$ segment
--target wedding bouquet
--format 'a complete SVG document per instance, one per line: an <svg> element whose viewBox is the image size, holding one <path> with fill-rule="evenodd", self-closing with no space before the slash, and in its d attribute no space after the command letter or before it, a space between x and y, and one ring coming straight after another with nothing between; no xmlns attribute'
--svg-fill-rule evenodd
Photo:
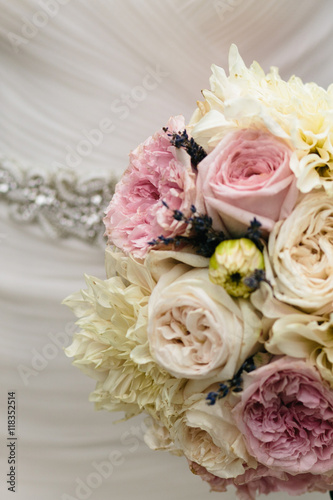
<svg viewBox="0 0 333 500"><path fill-rule="evenodd" d="M136 148L130 155L129 166L117 186L104 219L108 241L106 252L106 281L86 276L87 289L64 300L79 318L77 323L81 329L66 352L78 367L98 381L90 398L99 410L124 411L127 418L143 412L150 416L145 440L150 448L185 456L192 471L208 482L212 490L221 492L233 484L242 500L254 499L256 494L283 491L295 495L310 491L327 491L333 488L333 85L326 91L313 83L304 84L297 76L283 82L274 66L267 75L256 62L247 68L233 45L230 50L230 76L213 64L210 85L187 127L182 116L171 117L166 126Z"/></svg>

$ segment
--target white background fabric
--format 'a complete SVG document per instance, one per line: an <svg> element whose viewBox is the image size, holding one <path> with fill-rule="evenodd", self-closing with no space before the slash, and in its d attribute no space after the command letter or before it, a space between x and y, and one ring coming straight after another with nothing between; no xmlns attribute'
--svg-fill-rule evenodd
<svg viewBox="0 0 333 500"><path fill-rule="evenodd" d="M114 172L118 177L126 166L128 152L165 123L170 115L183 113L188 121L203 88L208 88L211 62L226 68L229 45L234 42L248 65L255 58L267 71L270 65L279 66L281 75L286 78L295 73L305 81L313 80L325 87L333 80L332 52L333 6L331 0L74 0L66 1L0 0L1 91L0 148L7 155L47 170L56 170L60 165L74 169L82 177L92 172ZM189 472L185 460L149 450L142 442L141 418L114 426L113 421L122 416L95 411L87 398L95 383L72 366L54 340L56 334L72 329L73 315L60 304L63 298L84 286L83 273L88 273L104 279L103 250L75 240L52 240L37 226L21 225L10 221L6 204L1 204L0 241L1 359L1 391L0 444L1 498L21 500L58 500L89 498L98 500L161 499L202 500L215 497L226 500L235 498L234 489L224 494L209 494L208 486ZM18 473L16 494L7 491L5 475L8 471L6 441L7 433L6 394L15 389L17 396ZM80 142L100 126L111 121L115 129L100 136L88 154ZM97 480L95 465L108 460L110 452L116 452L114 471L101 481ZM24 380L19 372L21 366L38 369ZM317 500L325 497L319 493L302 497ZM271 499L283 499L285 494L272 495ZM80 480L92 486L78 488ZM38 352L45 359L37 365Z"/></svg>

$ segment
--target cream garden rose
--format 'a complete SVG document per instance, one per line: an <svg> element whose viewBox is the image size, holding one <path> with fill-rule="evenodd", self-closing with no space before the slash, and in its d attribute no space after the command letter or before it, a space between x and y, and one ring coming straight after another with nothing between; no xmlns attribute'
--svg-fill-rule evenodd
<svg viewBox="0 0 333 500"><path fill-rule="evenodd" d="M174 425L170 432L175 442L178 443L187 459L203 466L211 473L219 477L224 478L234 477L240 474L243 474L245 470L244 465L252 467L256 467L256 460L248 454L244 441L239 431L234 422L231 411L237 399L234 395L229 395L227 399L221 400L213 406L208 406L206 401L202 399L194 403L188 408L184 414Z"/></svg>
<svg viewBox="0 0 333 500"><path fill-rule="evenodd" d="M269 257L265 263L267 277L273 286L274 294L277 299L297 307L306 312L316 312L316 314L328 314L333 312L333 197L328 197L325 193L307 195L296 207L287 219L276 224L269 238L268 251Z"/></svg>
<svg viewBox="0 0 333 500"><path fill-rule="evenodd" d="M208 269L196 269L188 271L186 266L179 264L161 277L151 295L148 308L148 336L151 352L157 363L175 377L193 379L204 379L215 377L220 381L231 378L245 360L256 348L261 329L261 322L251 304L244 299L232 299L222 287L212 283L209 278Z"/></svg>
<svg viewBox="0 0 333 500"><path fill-rule="evenodd" d="M327 322L321 317L305 314L290 314L276 320L270 332L269 339L265 344L267 351L273 354L292 356L296 358L305 358L315 365L323 379L327 380L333 388L333 313Z"/></svg>

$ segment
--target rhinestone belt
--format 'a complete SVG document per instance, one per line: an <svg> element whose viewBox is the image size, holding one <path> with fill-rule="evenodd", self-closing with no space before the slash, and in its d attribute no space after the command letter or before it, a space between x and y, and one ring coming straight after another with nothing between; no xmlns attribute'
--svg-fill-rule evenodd
<svg viewBox="0 0 333 500"><path fill-rule="evenodd" d="M104 228L102 220L106 209L112 197L116 181L112 178L106 179L96 175L84 180L78 178L75 171L65 171L59 170L53 173L43 172L39 169L23 169L13 160L3 159L0 155L0 200L5 200L9 205L10 215L17 221L24 223L38 222L52 238L73 236L94 243L101 242L105 243L103 239Z"/></svg>

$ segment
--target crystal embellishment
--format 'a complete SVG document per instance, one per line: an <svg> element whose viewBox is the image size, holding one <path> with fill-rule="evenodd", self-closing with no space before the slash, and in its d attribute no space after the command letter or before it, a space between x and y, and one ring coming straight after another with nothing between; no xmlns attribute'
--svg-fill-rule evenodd
<svg viewBox="0 0 333 500"><path fill-rule="evenodd" d="M74 171L60 170L51 173L32 168L24 169L12 160L5 159L0 156L0 199L8 203L11 216L17 221L27 223L38 222L49 235L55 238L73 236L93 243L100 242L105 245L103 238L104 228L102 220L106 209L113 195L116 181L113 177L107 178L96 175L80 180Z"/></svg>

